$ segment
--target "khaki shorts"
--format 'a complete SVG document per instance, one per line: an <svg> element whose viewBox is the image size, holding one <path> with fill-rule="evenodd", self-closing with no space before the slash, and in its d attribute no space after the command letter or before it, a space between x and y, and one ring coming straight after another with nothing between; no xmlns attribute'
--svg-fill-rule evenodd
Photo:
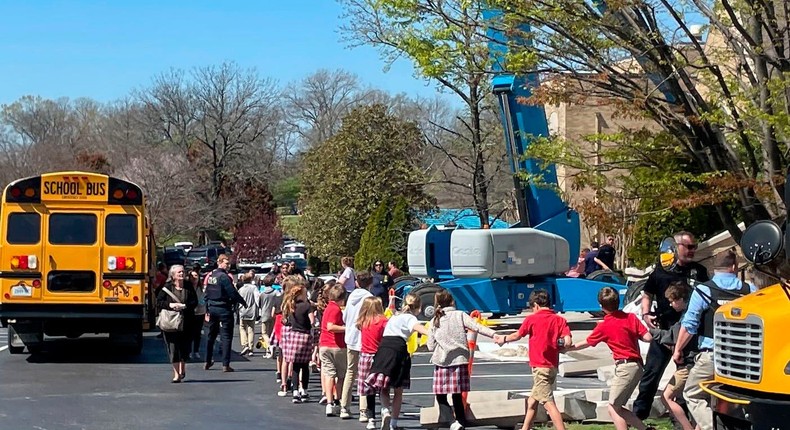
<svg viewBox="0 0 790 430"><path fill-rule="evenodd" d="M611 382L609 398L609 403L614 406L624 406L639 383L644 370L642 364L638 362L628 362L620 364L616 364L614 377Z"/></svg>
<svg viewBox="0 0 790 430"><path fill-rule="evenodd" d="M555 387L558 370L557 368L547 368L535 367L532 368L533 380L533 386L530 396L540 403L542 404L554 400L553 395L553 391Z"/></svg>
<svg viewBox="0 0 790 430"><path fill-rule="evenodd" d="M271 339L273 331L274 325L274 321L272 318L271 320L265 321L262 322L262 334L266 334L267 338Z"/></svg>
<svg viewBox="0 0 790 430"><path fill-rule="evenodd" d="M321 373L323 376L344 378L347 367L347 354L346 349L326 347L319 347L319 357L321 364Z"/></svg>
<svg viewBox="0 0 790 430"><path fill-rule="evenodd" d="M666 390L669 390L670 398L678 395L682 394L684 388L689 375L689 368L684 367L677 370L676 371L667 385Z"/></svg>

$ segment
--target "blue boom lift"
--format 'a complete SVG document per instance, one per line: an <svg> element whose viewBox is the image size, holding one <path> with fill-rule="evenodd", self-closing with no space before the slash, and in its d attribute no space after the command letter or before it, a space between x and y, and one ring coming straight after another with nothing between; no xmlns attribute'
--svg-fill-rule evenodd
<svg viewBox="0 0 790 430"><path fill-rule="evenodd" d="M396 296L401 297L410 292L419 295L424 306L419 318L426 319L433 315L433 295L441 288L449 290L454 297L458 310L489 312L496 316L517 314L527 307L530 293L535 289L547 289L556 311L600 312L596 294L603 286L614 286L625 294L624 280L616 272L601 273L591 279L568 278L563 275L577 260L580 248L580 227L579 214L567 205L549 184L558 185L555 166L523 157L533 136L548 136L548 125L543 107L518 103L519 99L528 98L540 81L537 73L520 76L504 72L501 65L506 53L506 35L492 27L487 31L491 41L490 50L494 65L493 92L498 98L510 165L514 178L520 222L507 229L442 229L434 226L410 233L408 244L408 262L410 274L415 277L399 280L396 284ZM521 171L541 179L544 184L526 183L516 176ZM491 10L484 12L486 20L495 20L502 12Z"/></svg>

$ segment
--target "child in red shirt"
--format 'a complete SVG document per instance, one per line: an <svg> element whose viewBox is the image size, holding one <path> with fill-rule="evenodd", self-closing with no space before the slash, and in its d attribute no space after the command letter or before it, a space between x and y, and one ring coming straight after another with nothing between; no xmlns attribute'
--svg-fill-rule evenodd
<svg viewBox="0 0 790 430"><path fill-rule="evenodd" d="M649 343L653 338L635 314L628 314L619 310L619 294L614 288L604 287L599 291L598 300L605 315L603 321L599 323L585 341L569 347L567 351L583 349L589 346L595 346L602 342L607 344L611 350L615 363L615 375L611 382L608 409L616 430L627 430L629 425L639 430L655 429L645 425L634 413L624 407L640 380L643 373L643 364L638 343L640 339Z"/></svg>
<svg viewBox="0 0 790 430"><path fill-rule="evenodd" d="M540 289L532 292L529 299L533 314L526 318L517 332L504 337L500 344L519 340L525 336L529 336L529 359L533 374L533 386L530 396L526 402L527 410L522 430L528 430L536 415L538 403L543 404L556 430L565 430L561 414L554 401L553 394L559 363L559 341L562 340L564 345L569 345L571 341L570 329L565 319L553 312L550 308L550 301L547 291Z"/></svg>
<svg viewBox="0 0 790 430"><path fill-rule="evenodd" d="M359 396L366 396L368 421L366 429L373 430L377 428L375 424L375 403L377 391L365 383L374 357L382 340L387 321L384 312L383 306L380 298L375 296L365 298L360 308L360 312L356 324L361 334L361 347L358 365L358 384L357 389Z"/></svg>
<svg viewBox="0 0 790 430"><path fill-rule="evenodd" d="M340 413L340 406L335 404L335 383L342 388L347 366L345 335L345 329L341 307L345 300L346 292L342 284L334 284L327 292L329 301L321 318L321 334L319 340L319 357L321 364L321 370L322 384L327 398L326 415L333 416Z"/></svg>

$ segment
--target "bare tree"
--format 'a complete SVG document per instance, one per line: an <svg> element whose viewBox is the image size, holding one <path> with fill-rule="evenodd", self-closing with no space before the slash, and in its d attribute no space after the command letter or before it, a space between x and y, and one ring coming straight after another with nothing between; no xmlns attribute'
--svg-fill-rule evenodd
<svg viewBox="0 0 790 430"><path fill-rule="evenodd" d="M303 144L308 148L325 141L332 136L339 130L342 118L365 100L366 92L362 89L357 76L349 72L340 69L332 71L321 69L298 82L290 84L284 92L285 103L290 123L301 138Z"/></svg>
<svg viewBox="0 0 790 430"><path fill-rule="evenodd" d="M181 148L194 163L206 162L208 166L209 202L215 205L219 204L223 180L234 180L231 166L240 164L252 152L266 148L273 149L272 137L280 119L279 93L273 81L261 78L254 70L243 70L233 63L194 69L189 76L177 70L156 78L153 87L137 94L144 105L150 122L157 127L163 140Z"/></svg>

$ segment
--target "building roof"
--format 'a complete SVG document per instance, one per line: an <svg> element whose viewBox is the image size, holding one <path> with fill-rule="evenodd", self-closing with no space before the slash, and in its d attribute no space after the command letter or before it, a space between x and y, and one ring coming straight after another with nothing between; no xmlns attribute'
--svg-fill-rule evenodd
<svg viewBox="0 0 790 430"><path fill-rule="evenodd" d="M475 228L481 228L480 220L476 212L470 208L462 209L439 209L423 215L419 217L420 221L430 226L434 225L439 226L443 226L453 222L459 227L474 229ZM505 221L489 217L489 224L490 228L495 229L506 228L511 227L509 223Z"/></svg>

